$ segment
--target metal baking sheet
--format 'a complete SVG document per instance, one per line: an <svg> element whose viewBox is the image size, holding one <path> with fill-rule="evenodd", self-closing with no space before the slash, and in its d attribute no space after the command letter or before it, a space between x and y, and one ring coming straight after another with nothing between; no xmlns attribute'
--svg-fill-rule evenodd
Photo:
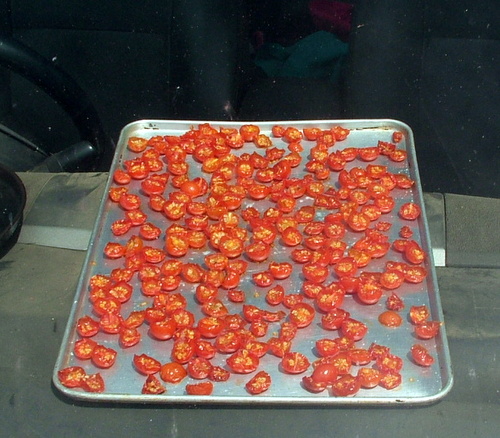
<svg viewBox="0 0 500 438"><path fill-rule="evenodd" d="M117 363L108 370L98 369L88 361L78 360L73 353L73 347L78 338L75 328L76 321L83 315L92 314L88 293L89 279L95 274L109 274L111 270L121 265L121 261L113 261L103 258L103 248L109 240L127 241L130 233L120 238L114 238L110 230L111 222L123 216L123 212L105 196L102 203L76 293L65 334L54 371L53 382L60 391L76 400L157 403L298 404L366 405L427 404L438 400L449 393L453 380L445 327L434 266L411 129L402 122L389 120L336 120L249 122L209 122L214 127L239 127L244 124L253 123L259 126L262 133L270 135L272 126L317 127L325 129L341 126L351 130L347 139L336 144L335 148L376 146L379 141L391 141L393 132L400 131L405 135L398 147L407 150L409 160L401 163L375 161L389 166L389 172L405 173L417 182L412 189L393 191L397 204L395 209L380 219L394 223L389 233L390 240L396 239L402 222L396 213L403 202L414 201L422 207L423 215L411 224L415 238L429 254L425 264L429 274L424 282L419 284L405 284L396 292L403 298L406 307L401 313L404 319L403 325L396 329L387 328L378 322L378 315L385 310L385 296L376 304L370 306L357 304L351 296L347 295L342 307L367 324L369 329L365 338L355 344L359 347L368 348L372 342L390 347L392 353L403 358L402 385L390 391L380 387L360 390L354 397L334 397L327 391L316 394L306 391L301 385L302 377L311 371L298 375L289 375L282 372L279 366L280 359L267 353L261 360L259 370L265 370L271 375L273 383L270 389L260 395L250 395L245 389L245 384L254 374L232 375L227 382L215 383L213 394L209 396L194 396L185 394L185 384L198 382L188 378L178 385L165 384L167 391L160 395L140 394L145 378L133 369L132 360L134 354L148 354L165 363L170 361L171 341L156 341L147 335L147 324L141 326L142 340L138 345L127 349L120 349L116 335L98 333L93 339L118 351ZM134 154L126 147L128 137L178 136L204 122L145 120L129 124L122 130L110 174ZM100 372L107 384L103 393L88 393L78 389L69 389L60 384L57 375L58 370L75 365L83 366L88 374ZM420 341L414 337L412 325L408 319L408 311L412 305L428 305L431 312L431 319L443 322L438 336L432 340ZM334 333L324 331L316 320L308 328L300 329L291 350L302 352L312 361L318 358L314 353L314 344L317 339L338 336ZM414 365L409 356L410 347L417 342L424 344L436 359L429 369ZM246 292L246 302L265 308L265 289L256 287L249 278L244 278L240 288ZM148 307L153 300L141 294L137 281L133 279L134 295L123 307L123 314ZM188 298L188 308L199 317L200 311L193 297L193 286L182 283L179 290ZM302 281L296 269L290 278L281 282L287 292L299 292ZM391 250L385 258L372 263L367 269L381 271L386 260L401 260L401 255ZM147 219L164 229L170 224L164 216L150 211ZM288 258L288 250L276 246L272 258L280 262ZM225 366L226 355L219 354L211 361L215 365ZM190 254L190 261L201 260L207 248ZM241 304L226 303L231 313L241 313ZM346 240L350 245L359 237L359 233L348 233ZM250 263L248 274L263 270L262 266ZM273 323L266 338L276 334L280 324ZM199 176L199 165L191 165L190 177ZM259 151L250 143L237 153ZM313 143L303 140L305 158ZM347 168L367 165L356 159ZM139 193L139 182L133 182L130 190ZM305 175L302 165L295 170L296 175ZM287 146L279 139L273 139L277 147ZM336 185L336 175L332 171L331 184ZM165 240L161 237L154 245L162 246ZM107 189L114 185L110 176Z"/></svg>

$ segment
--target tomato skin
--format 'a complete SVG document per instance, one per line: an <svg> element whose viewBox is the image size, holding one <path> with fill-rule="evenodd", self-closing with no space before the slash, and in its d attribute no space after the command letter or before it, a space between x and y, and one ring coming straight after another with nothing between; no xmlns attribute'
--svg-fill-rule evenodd
<svg viewBox="0 0 500 438"><path fill-rule="evenodd" d="M251 378L245 385L246 390L251 394L254 395L260 394L266 391L270 388L272 382L271 377L267 372L263 371L259 371L256 375Z"/></svg>

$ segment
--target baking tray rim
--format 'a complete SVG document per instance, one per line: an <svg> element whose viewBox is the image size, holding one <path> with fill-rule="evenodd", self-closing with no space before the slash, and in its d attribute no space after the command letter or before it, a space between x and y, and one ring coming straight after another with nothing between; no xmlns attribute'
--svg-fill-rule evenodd
<svg viewBox="0 0 500 438"><path fill-rule="evenodd" d="M432 252L428 252L434 291L434 305L443 323L440 330L441 334L443 363L440 369L445 384L435 393L422 396L408 397L318 397L296 396L291 397L275 396L199 396L183 395L179 396L159 395L139 395L99 393L86 393L66 387L59 382L58 374L64 359L70 336L74 329L75 317L79 303L82 298L85 277L93 250L95 239L101 227L101 219L107 203L107 193L113 181L109 176L103 194L76 289L75 295L53 371L52 383L61 393L75 400L100 403L105 402L134 403L147 404L170 403L186 405L199 403L206 404L226 404L231 406L236 404L307 405L408 406L428 405L439 401L447 395L453 387L454 379L448 341ZM122 128L113 160L109 172L110 176L121 159L120 148L129 131L138 129L156 131L175 127L181 131L206 123L215 126L240 126L246 124L254 124L269 128L277 124L298 126L309 125L325 125L342 126L353 125L350 130L393 129L397 126L408 133L412 157L415 167L416 194L422 210L424 232L423 236L426 240L426 245L431 248L430 235L425 210L412 129L409 125L396 119L386 118L373 119L363 118L361 119L318 119L296 120L254 121L230 121L148 119L142 119L129 123Z"/></svg>

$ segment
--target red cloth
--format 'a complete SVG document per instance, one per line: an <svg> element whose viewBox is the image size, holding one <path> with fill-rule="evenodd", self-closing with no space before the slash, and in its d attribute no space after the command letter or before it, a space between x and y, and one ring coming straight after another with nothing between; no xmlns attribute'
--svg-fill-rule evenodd
<svg viewBox="0 0 500 438"><path fill-rule="evenodd" d="M314 22L318 29L328 31L333 33L346 42L351 28L353 5L344 2L328 0L312 0L309 4L309 9Z"/></svg>

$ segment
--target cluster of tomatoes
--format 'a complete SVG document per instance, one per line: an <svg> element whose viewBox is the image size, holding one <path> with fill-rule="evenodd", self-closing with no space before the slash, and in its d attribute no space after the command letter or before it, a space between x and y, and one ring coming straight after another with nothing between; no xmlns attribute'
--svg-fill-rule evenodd
<svg viewBox="0 0 500 438"><path fill-rule="evenodd" d="M74 355L102 369L111 368L120 353L91 339L99 332L116 335L122 350L139 345L145 330L157 342L170 341L170 358L166 362L147 354L134 354L131 366L147 378L141 391L146 394L160 394L167 390L165 384L178 384L187 377L199 381L185 385L186 394L211 395L214 383L228 380L232 374L254 374L245 384L249 394L259 394L271 387L271 375L260 367L262 358L268 354L280 358L279 371L301 375L312 368L312 373L302 378L302 387L315 394L328 388L337 396L353 395L361 388L380 386L390 389L400 386L403 361L384 346L373 344L368 348L357 347L369 328L341 307L349 294L362 305L373 305L387 295L386 309L379 322L390 327L401 325L404 303L394 291L407 283L421 283L427 274L424 264L427 255L414 238L412 228L406 225L400 228L398 239L391 241L387 234L392 224L383 218L396 207L393 191L410 189L414 183L405 172L391 173L387 165L372 163L380 157L398 163L407 159L405 150L397 148L403 134L395 131L391 142L380 141L373 147L336 149L335 145L348 137L350 131L339 126L329 129L274 126L269 137L255 125L217 129L206 122L180 136L130 137L127 150L134 155L114 172L109 198L123 215L109 226L116 239L105 244L104 256L117 264L109 273L92 275L88 288L93 312L78 319L76 329L80 339L74 343ZM89 376L79 365L58 371L63 385L100 393L106 388L100 373ZM316 320L326 332L338 334L315 341L313 362L303 353L293 350L297 334ZM439 323L430 320L422 307L409 312L418 338L430 339L438 333ZM410 201L399 208L398 215L403 221L415 221L421 213L419 206ZM367 270L372 261L383 259L391 249L402 254L401 261L387 261L381 273ZM420 343L411 350L415 363L430 367L433 358ZM149 307L124 314L124 309L133 296L136 301L150 299ZM257 288L253 298L262 296L262 305L251 304L242 284L249 281ZM288 291L283 283L294 276L301 281ZM214 357L225 356L225 366L214 365ZM303 140L314 143L312 148L304 153ZM347 164L355 160L364 163L347 170ZM277 324L279 329L269 336L270 325ZM285 147L275 146L274 138L281 139ZM190 307L195 302L201 316ZM346 235L356 236L349 244ZM353 376L353 366L361 367Z"/></svg>

